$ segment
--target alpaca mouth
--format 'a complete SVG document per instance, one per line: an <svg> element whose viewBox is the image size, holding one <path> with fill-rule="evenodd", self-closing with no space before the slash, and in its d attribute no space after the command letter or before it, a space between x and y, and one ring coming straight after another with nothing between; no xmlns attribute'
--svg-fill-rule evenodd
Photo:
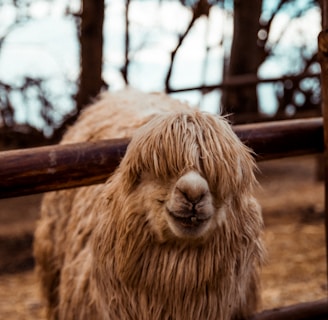
<svg viewBox="0 0 328 320"><path fill-rule="evenodd" d="M167 210L169 214L170 217L173 218L174 221L185 228L196 228L200 226L206 222L211 218L208 217L202 217L195 215L197 214L185 215L183 216L175 213L169 210Z"/></svg>

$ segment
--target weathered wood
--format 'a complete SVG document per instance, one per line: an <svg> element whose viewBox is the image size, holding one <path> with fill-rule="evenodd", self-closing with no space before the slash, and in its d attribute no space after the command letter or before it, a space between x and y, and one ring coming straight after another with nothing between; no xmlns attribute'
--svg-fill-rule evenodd
<svg viewBox="0 0 328 320"><path fill-rule="evenodd" d="M321 1L322 17L322 25L323 29L320 33L318 37L318 58L320 62L321 68L321 85L322 107L323 120L324 130L324 161L325 183L325 223L326 245L326 251L327 273L327 284L328 282L328 5L327 1Z"/></svg>
<svg viewBox="0 0 328 320"><path fill-rule="evenodd" d="M42 147L12 151L0 152L0 198L18 196L68 188L99 183L104 181L115 169L125 152L129 139L119 139L117 140L103 141Z"/></svg>
<svg viewBox="0 0 328 320"><path fill-rule="evenodd" d="M277 308L270 310L266 310L253 316L250 320L324 320L328 319L328 299L323 299L317 301L297 304L285 307Z"/></svg>
<svg viewBox="0 0 328 320"><path fill-rule="evenodd" d="M93 184L103 182L114 170L123 156L129 140L122 139L64 145L59 145L4 152L0 153L0 198L19 196ZM257 155L257 161L299 155L323 152L323 127L321 117L305 120L292 120L250 125L242 125L234 127L236 133Z"/></svg>
<svg viewBox="0 0 328 320"><path fill-rule="evenodd" d="M169 88L168 93L178 93L190 91L198 91L209 92L214 90L235 87L244 87L261 84L267 83L282 82L289 81L287 80L295 81L306 78L318 78L320 75L320 73L305 72L297 75L293 75L274 77L260 78L256 75L252 74L247 74L235 76L230 76L225 78L223 82L219 84L209 85L205 85L172 89L174 88Z"/></svg>
<svg viewBox="0 0 328 320"><path fill-rule="evenodd" d="M234 126L234 131L244 143L254 150L257 161L282 158L284 157L301 155L319 153L323 151L323 123L322 118L312 118L308 119L288 120Z"/></svg>

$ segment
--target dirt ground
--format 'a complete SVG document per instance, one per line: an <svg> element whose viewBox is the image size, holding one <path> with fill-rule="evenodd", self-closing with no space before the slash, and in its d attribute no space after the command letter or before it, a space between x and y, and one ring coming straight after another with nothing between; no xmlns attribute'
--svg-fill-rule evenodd
<svg viewBox="0 0 328 320"><path fill-rule="evenodd" d="M327 296L324 220L324 188L323 183L316 180L316 157L303 157L263 162L259 164L260 168L259 179L261 187L257 192L258 198L262 205L265 224L264 237L268 253L267 261L262 272L262 293L263 303L261 309L270 309L275 307L316 300ZM22 198L0 200L0 319L33 320L45 319L43 306L39 299L37 282L31 267L33 262L30 257L31 235L34 229L35 220L38 215L40 196L31 196Z"/></svg>

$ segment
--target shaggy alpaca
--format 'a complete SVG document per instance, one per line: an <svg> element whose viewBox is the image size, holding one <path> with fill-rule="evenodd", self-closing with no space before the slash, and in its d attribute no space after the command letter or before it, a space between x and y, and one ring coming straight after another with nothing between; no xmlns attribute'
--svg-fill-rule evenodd
<svg viewBox="0 0 328 320"><path fill-rule="evenodd" d="M76 125L71 128L63 139L63 143L132 136L132 140L119 166L105 184L50 193L45 196L42 206L42 213L35 235L35 253L37 273L42 283L42 291L47 303L48 319L150 319L184 320L193 319L242 319L254 312L258 299L258 268L262 261L263 253L261 238L262 220L260 209L252 194L256 181L254 175L254 162L248 149L240 142L224 118L197 111L164 95L140 93L129 90L111 95L107 94L83 113Z"/></svg>

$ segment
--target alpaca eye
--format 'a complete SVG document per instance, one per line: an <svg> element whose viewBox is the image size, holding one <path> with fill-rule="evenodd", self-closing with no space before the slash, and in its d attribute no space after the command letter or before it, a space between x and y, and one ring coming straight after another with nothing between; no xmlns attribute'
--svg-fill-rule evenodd
<svg viewBox="0 0 328 320"><path fill-rule="evenodd" d="M161 204L164 204L165 201L161 199L157 199L157 202Z"/></svg>

